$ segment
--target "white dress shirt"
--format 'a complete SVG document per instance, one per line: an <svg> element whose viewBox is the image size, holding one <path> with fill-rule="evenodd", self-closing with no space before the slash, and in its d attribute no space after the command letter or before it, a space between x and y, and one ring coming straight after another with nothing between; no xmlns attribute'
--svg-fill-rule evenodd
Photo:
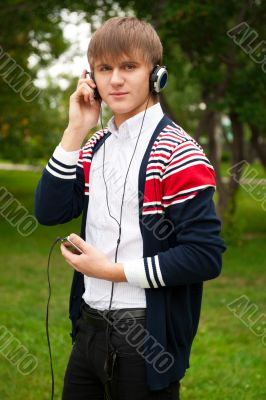
<svg viewBox="0 0 266 400"><path fill-rule="evenodd" d="M139 223L139 213L138 182L140 166L145 152L152 135L163 115L160 102L147 109L137 147L129 169L127 178L122 212L121 233L121 239L118 249L117 262L143 258L143 243ZM105 153L104 174L107 187L108 202L111 215L119 222L125 177L133 154L144 115L144 110L126 121L116 128L113 116L108 123L108 129L112 134L105 140ZM106 189L103 177L103 163L104 143L93 156L90 172L89 195L89 201L86 225L86 241L100 250L107 256L110 261L115 262L115 254L119 232L119 224L109 215L106 198ZM92 307L100 310L109 309L112 282L84 275L85 290L83 297L84 301ZM146 307L145 289L131 285L127 282L115 282L111 309Z"/></svg>

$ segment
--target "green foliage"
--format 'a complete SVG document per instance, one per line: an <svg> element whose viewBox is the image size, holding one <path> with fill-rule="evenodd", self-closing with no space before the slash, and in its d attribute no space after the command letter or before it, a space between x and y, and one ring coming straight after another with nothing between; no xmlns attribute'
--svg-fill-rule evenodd
<svg viewBox="0 0 266 400"><path fill-rule="evenodd" d="M34 79L39 68L48 65L67 49L68 45L63 38L61 24L62 17L61 12L63 8L83 13L94 30L99 22L122 11L126 14L134 14L151 22L158 31L164 46L164 62L168 67L170 75L169 85L165 92L165 96L179 124L192 133L199 121L202 111L194 107L202 101L210 108L214 108L222 112L236 111L243 122L256 124L262 133L266 131L264 113L265 105L266 73L227 35L227 31L243 20L258 33L257 43L266 36L264 20L266 10L265 2L253 2L248 5L239 0L228 3L220 0L200 2L196 0L173 2L165 0L152 4L143 0L131 1L119 0L115 2L108 0L97 0L88 2L74 1L45 1L40 4L31 0L26 3L16 2L9 0L0 6L1 27L0 32L0 42L3 49ZM6 83L0 80L1 99L0 104L1 111L0 124L0 156L20 160L24 157L28 159L36 159L50 151L50 143L54 143L66 120L67 112L67 105L55 91L62 92L61 88L53 86L46 91L42 91L38 99L34 103L26 104L10 89ZM38 63L29 70L28 59L33 53ZM46 97L55 95L58 107L53 107ZM46 132L45 139L40 140L41 126ZM22 145L18 156L15 146L18 142ZM25 117L28 121L27 126L23 126ZM62 112L58 112L59 99ZM16 25L12 22L16 13Z"/></svg>
<svg viewBox="0 0 266 400"><path fill-rule="evenodd" d="M5 158L14 162L19 162L26 161L31 162L39 160L43 158L47 158L47 154L51 153L54 147L59 141L66 123L66 115L61 115L62 105L62 99L64 92L58 90L58 87L50 85L48 89L41 91L39 96L34 102L24 104L22 100L18 97L16 107L16 112L10 112L6 117L2 117L0 121L2 128L0 139L1 157ZM65 109L62 110L65 114Z"/></svg>
<svg viewBox="0 0 266 400"><path fill-rule="evenodd" d="M51 82L47 89L41 90L39 95L31 102L25 102L20 93L15 91L6 81L13 75L13 79L17 79L20 73L26 74L32 83L31 87L36 89L34 81L40 68L48 66L62 54L70 46L63 37L62 26L62 10L66 9L85 14L94 29L99 21L107 16L113 16L118 10L111 1L92 1L88 2L63 0L54 1L46 0L40 3L32 0L25 2L9 0L0 5L0 17L1 21L0 34L0 89L1 93L0 104L1 113L0 118L0 158L16 162L37 162L47 159L58 142L68 121L68 104L69 96L76 85L72 78L66 77L69 82L69 89L65 91L60 88L57 83ZM30 68L29 59L34 54L35 65ZM4 61L8 60L8 64L4 66Z"/></svg>
<svg viewBox="0 0 266 400"><path fill-rule="evenodd" d="M1 94L0 103L1 114L0 121L0 156L16 162L24 160L35 160L46 156L59 138L59 132L62 133L62 117L58 111L58 102L54 108L56 102L61 101L58 87L52 86L46 90L42 90L34 100L29 102L24 101L21 91L15 91L12 84L7 84L11 77L16 80L23 73L23 82L16 87L22 88L28 79L31 81L31 87L36 89L34 83L38 69L47 65L67 49L68 43L63 39L63 35L58 23L51 18L48 11L51 7L55 8L52 2L44 2L40 3L32 1L24 2L9 1L1 4L0 9L1 26L0 31L1 54L0 63L1 72L0 87ZM37 65L30 69L28 60L33 53L36 57Z"/></svg>
<svg viewBox="0 0 266 400"><path fill-rule="evenodd" d="M252 30L256 31L258 35L256 42L253 46L258 45L266 36L265 20L266 8L265 2L250 2L250 5L240 0L229 2L218 0L214 2L210 0L203 2L196 0L173 2L169 0L162 0L155 7L149 3L137 0L131 3L137 16L149 19L157 29L164 45L165 57L170 73L174 74L182 79L183 69L190 65L189 73L185 79L197 83L201 88L201 98L211 107L226 112L234 110L238 112L244 122L253 122L258 124L265 130L265 120L263 111L265 107L266 75L259 64L255 63L227 34L229 30L243 20L247 22ZM127 3L123 0L118 3L124 7ZM183 54L177 51L177 47L181 49Z"/></svg>

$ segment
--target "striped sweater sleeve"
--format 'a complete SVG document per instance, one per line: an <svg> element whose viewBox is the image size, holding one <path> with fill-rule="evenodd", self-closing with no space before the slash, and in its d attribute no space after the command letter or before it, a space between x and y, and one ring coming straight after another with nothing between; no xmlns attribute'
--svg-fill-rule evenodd
<svg viewBox="0 0 266 400"><path fill-rule="evenodd" d="M215 187L215 173L213 167L200 146L192 139L177 145L172 154L164 172L162 180L163 184L163 195L162 202L165 209L172 205L184 202L193 198L202 190L208 187Z"/></svg>
<svg viewBox="0 0 266 400"><path fill-rule="evenodd" d="M66 151L60 144L56 147L52 156L48 162L46 166L46 170L52 175L59 178L64 179L76 179L76 168L79 156L80 150L74 151Z"/></svg>
<svg viewBox="0 0 266 400"><path fill-rule="evenodd" d="M177 147L173 152L167 165L162 178L163 186L162 202L165 210L165 217L171 221L174 229L175 246L171 245L169 249L149 257L124 262L124 271L129 284L143 288L157 288L165 286L172 286L196 283L215 278L220 274L222 263L222 253L225 249L224 242L220 236L221 223L216 213L213 201L213 195L215 188L214 170L200 147L191 140Z"/></svg>
<svg viewBox="0 0 266 400"><path fill-rule="evenodd" d="M39 223L45 225L54 225L67 222L74 218L78 217L81 213L83 209L84 199L84 175L82 166L82 162L78 162L81 151L74 151L68 152L59 144L56 148L52 156L48 162L44 170L41 178L38 184L35 195L35 214Z"/></svg>

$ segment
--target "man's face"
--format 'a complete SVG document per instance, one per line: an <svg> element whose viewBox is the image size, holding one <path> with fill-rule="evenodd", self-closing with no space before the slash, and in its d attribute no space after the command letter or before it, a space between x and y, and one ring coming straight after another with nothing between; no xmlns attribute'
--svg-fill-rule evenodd
<svg viewBox="0 0 266 400"><path fill-rule="evenodd" d="M119 60L102 60L94 62L94 76L98 91L103 100L109 107L112 111L115 117L116 126L118 126L127 119L144 110L145 109L149 94L149 77L152 69L152 65L149 65L143 61L143 57L138 53L132 56L124 56ZM150 97L149 107L155 103L154 99Z"/></svg>

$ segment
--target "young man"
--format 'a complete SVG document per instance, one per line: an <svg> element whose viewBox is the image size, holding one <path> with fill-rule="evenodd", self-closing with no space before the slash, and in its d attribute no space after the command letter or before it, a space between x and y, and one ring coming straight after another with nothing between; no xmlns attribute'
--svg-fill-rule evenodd
<svg viewBox="0 0 266 400"><path fill-rule="evenodd" d="M109 20L95 32L89 44L88 57L94 79L88 79L84 70L75 92L70 96L69 123L59 144L44 171L36 192L36 216L41 224L52 225L67 222L83 213L81 237L73 234L69 237L83 252L79 255L71 253L67 247L61 245L62 255L74 269L74 273L70 298L70 318L72 322L72 349L64 380L63 400L100 399L109 398L122 400L159 399L179 399L179 383L189 365L190 350L199 322L203 282L219 275L221 268L221 255L225 248L220 235L220 222L216 215L212 199L215 188L214 170L200 146L180 127L163 114L153 82L161 79L155 74L162 62L162 46L159 38L150 24L131 17L117 17ZM82 148L82 143L90 130L97 125L102 100L114 113L106 128L95 133ZM96 87L101 98L94 99Z"/></svg>

